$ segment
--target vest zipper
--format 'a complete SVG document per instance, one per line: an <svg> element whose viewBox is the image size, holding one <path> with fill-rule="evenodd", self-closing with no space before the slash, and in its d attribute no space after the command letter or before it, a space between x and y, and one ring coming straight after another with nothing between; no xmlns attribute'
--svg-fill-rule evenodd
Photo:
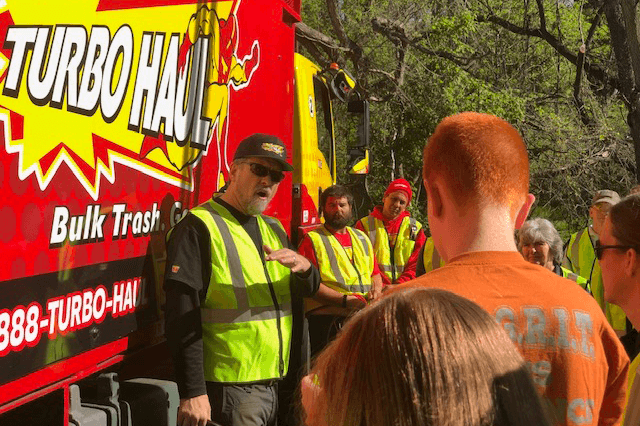
<svg viewBox="0 0 640 426"><path fill-rule="evenodd" d="M395 255L395 246L391 246L391 239L388 233L387 234L389 243L390 255L391 273L392 277L391 282L394 283L396 279ZM397 244L397 239L398 237L396 235L396 242Z"/></svg>

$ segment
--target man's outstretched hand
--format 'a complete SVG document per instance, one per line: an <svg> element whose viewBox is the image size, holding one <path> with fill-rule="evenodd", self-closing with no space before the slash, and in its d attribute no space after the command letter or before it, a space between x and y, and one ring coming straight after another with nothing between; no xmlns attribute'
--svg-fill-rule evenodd
<svg viewBox="0 0 640 426"><path fill-rule="evenodd" d="M290 249L286 248L273 251L268 245L262 245L266 255L265 259L268 261L277 261L284 266L288 268L293 272L306 272L311 266L310 261L303 256Z"/></svg>

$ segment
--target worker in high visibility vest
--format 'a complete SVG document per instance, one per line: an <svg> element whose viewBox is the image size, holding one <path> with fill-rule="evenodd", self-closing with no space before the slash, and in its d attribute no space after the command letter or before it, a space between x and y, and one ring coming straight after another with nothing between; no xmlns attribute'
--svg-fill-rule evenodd
<svg viewBox="0 0 640 426"><path fill-rule="evenodd" d="M612 207L606 218L595 248L596 257L601 265L604 289L604 297L607 302L615 303L623 309L635 329L640 329L640 192L626 197ZM630 355L634 358L630 365L627 392L627 404L625 413L624 424L630 426L640 424L640 375L638 371L640 367L640 356L636 350Z"/></svg>
<svg viewBox="0 0 640 426"><path fill-rule="evenodd" d="M610 324L619 336L626 334L627 323L625 314L620 307L605 301L601 270L599 262L595 255L594 247L598 239L607 215L613 205L620 201L620 197L617 192L610 190L600 190L594 195L589 211L589 215L592 223L585 228L573 234L567 244L563 263L563 267L589 280L592 294L604 312Z"/></svg>
<svg viewBox="0 0 640 426"><path fill-rule="evenodd" d="M558 232L554 226L549 220L542 218L535 218L525 222L518 231L517 235L518 249L523 256L528 262L539 265L558 275L568 279L576 283L589 292L590 287L587 279L561 266L563 255L563 245L562 240Z"/></svg>
<svg viewBox="0 0 640 426"><path fill-rule="evenodd" d="M279 183L292 168L286 161L286 147L277 137L263 134L255 134L241 141L235 153L227 191L192 209L171 231L168 242L165 278L166 300L166 337L173 355L180 397L177 424L203 425L209 420L230 426L259 425L275 425L278 411L278 382L287 374L292 336L292 287L307 296L313 295L319 286L319 273L307 259L290 249L287 234L278 220L262 214L277 191Z"/></svg>
<svg viewBox="0 0 640 426"><path fill-rule="evenodd" d="M380 296L383 284L376 262L371 242L365 233L357 229L347 226L352 221L353 197L345 186L335 185L326 189L320 196L319 204L324 220L323 225L305 235L299 246L299 252L317 266L321 276L320 287L313 299L306 299L305 304L306 315L308 322L311 351L312 355L318 353L335 335L344 322L352 313L366 306L367 302L375 299Z"/></svg>
<svg viewBox="0 0 640 426"><path fill-rule="evenodd" d="M368 235L373 245L376 259L384 284L386 285L403 283L416 277L416 267L420 251L426 240L421 223L411 217L407 210L412 198L412 190L408 181L400 178L391 182L385 192L383 197L382 204L375 207L371 214L362 218L354 226Z"/></svg>
<svg viewBox="0 0 640 426"><path fill-rule="evenodd" d="M436 248L432 237L430 235L427 239L419 254L416 269L416 276L420 276L426 273L444 266L446 262L440 256Z"/></svg>

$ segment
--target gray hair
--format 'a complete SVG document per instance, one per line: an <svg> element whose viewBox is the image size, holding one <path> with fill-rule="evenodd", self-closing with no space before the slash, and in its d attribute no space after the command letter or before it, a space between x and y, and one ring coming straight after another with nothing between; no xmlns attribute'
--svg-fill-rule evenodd
<svg viewBox="0 0 640 426"><path fill-rule="evenodd" d="M550 246L550 252L555 264L561 264L563 255L563 242L558 232L550 221L543 218L535 218L525 222L518 232L518 250L522 253L522 246L526 244L533 244L540 241L545 242Z"/></svg>

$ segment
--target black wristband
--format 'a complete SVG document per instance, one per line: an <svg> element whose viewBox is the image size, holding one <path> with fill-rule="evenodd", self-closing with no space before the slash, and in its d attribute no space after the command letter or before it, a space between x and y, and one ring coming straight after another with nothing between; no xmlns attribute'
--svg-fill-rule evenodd
<svg viewBox="0 0 640 426"><path fill-rule="evenodd" d="M344 294L342 300L342 307L345 308L347 307L347 294Z"/></svg>

